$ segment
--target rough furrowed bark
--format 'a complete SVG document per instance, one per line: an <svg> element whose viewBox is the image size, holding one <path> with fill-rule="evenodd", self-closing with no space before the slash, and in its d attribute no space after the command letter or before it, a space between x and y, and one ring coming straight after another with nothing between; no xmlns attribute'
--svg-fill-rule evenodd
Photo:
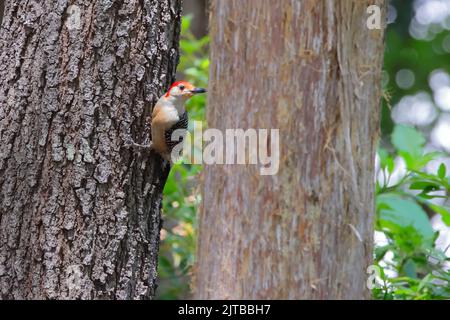
<svg viewBox="0 0 450 320"><path fill-rule="evenodd" d="M268 1L215 0L211 4L211 70L207 118L208 126L224 130L228 128L280 128L280 170L275 176L260 176L258 166L229 165L206 165L203 190L203 206L200 217L198 255L194 285L197 298L256 299L264 298L285 299L347 299L369 298L370 292L366 287L366 269L371 262L373 237L374 169L375 150L378 133L381 73L383 50L383 30L369 30L366 26L368 6L375 4L384 10L385 1L342 0Z"/></svg>
<svg viewBox="0 0 450 320"><path fill-rule="evenodd" d="M168 169L159 156L152 154L138 154L123 147L129 135L139 143L149 139L148 120L153 104L173 80L178 59L178 40L180 28L181 0L143 1L134 0L116 1L112 0L80 1L50 0L6 1L0 36L0 297L5 299L146 299L154 295L159 241L161 196Z"/></svg>

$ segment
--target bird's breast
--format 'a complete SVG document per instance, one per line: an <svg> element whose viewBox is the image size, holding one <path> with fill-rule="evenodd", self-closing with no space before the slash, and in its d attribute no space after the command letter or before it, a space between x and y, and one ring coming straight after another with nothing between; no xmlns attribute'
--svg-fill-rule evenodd
<svg viewBox="0 0 450 320"><path fill-rule="evenodd" d="M170 106L165 106L164 111L164 117L167 119L164 119L168 122L175 123L179 121L180 120L180 116L179 112L176 107Z"/></svg>

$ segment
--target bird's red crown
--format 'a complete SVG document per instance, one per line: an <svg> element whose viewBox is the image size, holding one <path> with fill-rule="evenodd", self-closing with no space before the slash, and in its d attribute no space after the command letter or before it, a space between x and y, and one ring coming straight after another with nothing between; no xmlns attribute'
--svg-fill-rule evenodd
<svg viewBox="0 0 450 320"><path fill-rule="evenodd" d="M179 86L181 84L185 85L187 87L192 87L192 86L189 82L185 81L176 81L178 82L174 82L171 86L167 92L165 96L168 97L169 97L170 93L172 89L173 88Z"/></svg>

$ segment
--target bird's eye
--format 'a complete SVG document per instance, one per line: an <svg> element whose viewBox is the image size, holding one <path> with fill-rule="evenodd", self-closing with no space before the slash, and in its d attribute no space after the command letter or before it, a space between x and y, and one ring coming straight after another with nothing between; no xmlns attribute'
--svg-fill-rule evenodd
<svg viewBox="0 0 450 320"><path fill-rule="evenodd" d="M179 88L182 92L185 88L185 86L184 85L180 85Z"/></svg>

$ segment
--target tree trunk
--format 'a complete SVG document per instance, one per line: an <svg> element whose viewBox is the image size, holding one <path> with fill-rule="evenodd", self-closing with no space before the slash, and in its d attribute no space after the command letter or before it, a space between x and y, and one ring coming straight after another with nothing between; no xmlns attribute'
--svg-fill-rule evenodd
<svg viewBox="0 0 450 320"><path fill-rule="evenodd" d="M130 136L139 143L148 138L148 118L157 99L173 80L178 59L178 41L180 28L181 0L141 1L31 0L27 1L6 1L2 28L0 32L0 297L4 299L144 299L154 296L159 241L161 196L168 169L159 156L152 154L139 154L124 148L124 141Z"/></svg>
<svg viewBox="0 0 450 320"><path fill-rule="evenodd" d="M348 299L369 298L370 292L366 287L366 269L371 262L373 235L374 195L374 160L379 128L380 79L383 53L383 30L369 30L366 26L368 5L376 4L385 9L385 0L371 1L352 0L338 1L291 0L277 1L263 0L259 1L215 0L211 9L211 69L207 121L209 127L221 129L232 128L280 128L280 170L275 176L260 176L259 167L238 165L206 166L199 229L198 259L194 284L196 297L202 299L218 298L235 299Z"/></svg>

